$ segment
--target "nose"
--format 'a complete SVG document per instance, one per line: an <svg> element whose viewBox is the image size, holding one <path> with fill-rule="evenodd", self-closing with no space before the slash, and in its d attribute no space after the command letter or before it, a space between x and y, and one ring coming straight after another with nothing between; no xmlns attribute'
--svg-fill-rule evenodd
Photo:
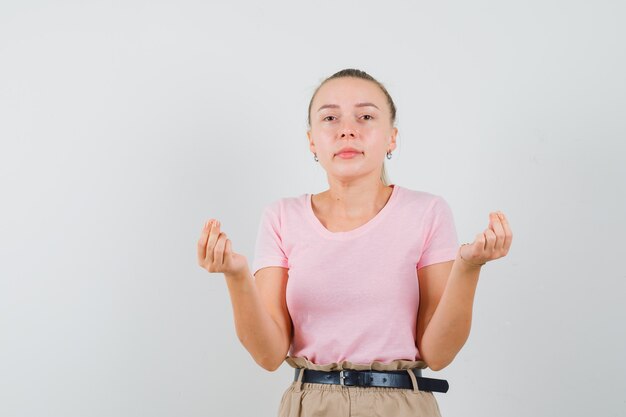
<svg viewBox="0 0 626 417"><path fill-rule="evenodd" d="M354 127L349 122L342 124L340 131L339 131L341 138L351 137L352 138L356 137L357 133L358 133Z"/></svg>

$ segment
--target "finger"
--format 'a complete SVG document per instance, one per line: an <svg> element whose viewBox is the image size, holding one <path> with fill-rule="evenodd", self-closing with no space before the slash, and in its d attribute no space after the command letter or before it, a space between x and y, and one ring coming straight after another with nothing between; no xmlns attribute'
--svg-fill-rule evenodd
<svg viewBox="0 0 626 417"><path fill-rule="evenodd" d="M220 267L223 263L224 240L226 237L225 233L221 232L221 223L217 220L212 231L213 236L215 236L215 243L212 250L212 261L213 265Z"/></svg>
<svg viewBox="0 0 626 417"><path fill-rule="evenodd" d="M485 247L487 242L484 233L480 233L476 235L474 244L475 243L477 247L479 252L482 253L485 251Z"/></svg>
<svg viewBox="0 0 626 417"><path fill-rule="evenodd" d="M224 253L224 258L226 261L230 260L230 258L232 255L232 244L230 239L226 239Z"/></svg>
<svg viewBox="0 0 626 417"><path fill-rule="evenodd" d="M496 236L492 229L486 229L484 232L486 242L485 247L486 255L489 256L493 253L496 241Z"/></svg>
<svg viewBox="0 0 626 417"><path fill-rule="evenodd" d="M494 245L494 250L501 250L504 245L505 234L503 226L501 222L500 218L497 213L493 212L495 213L490 213L490 226L494 233L496 237L496 241Z"/></svg>
<svg viewBox="0 0 626 417"><path fill-rule="evenodd" d="M205 258L208 262L213 263L214 257L214 249L217 239L219 235L219 221L215 219L210 227L209 235L206 247L206 251Z"/></svg>
<svg viewBox="0 0 626 417"><path fill-rule="evenodd" d="M214 265L221 267L224 261L224 253L225 241L227 238L225 232L220 232L218 238L214 251Z"/></svg>
<svg viewBox="0 0 626 417"><path fill-rule="evenodd" d="M197 253L198 261L201 265L203 263L206 257L206 249L207 241L209 233L209 226L213 219L208 219L210 220L206 221L202 229L200 237L198 241L197 248Z"/></svg>
<svg viewBox="0 0 626 417"><path fill-rule="evenodd" d="M513 236L508 220L504 214L505 213L499 212L500 219L502 223L505 235L505 238L503 248L507 253L511 245Z"/></svg>

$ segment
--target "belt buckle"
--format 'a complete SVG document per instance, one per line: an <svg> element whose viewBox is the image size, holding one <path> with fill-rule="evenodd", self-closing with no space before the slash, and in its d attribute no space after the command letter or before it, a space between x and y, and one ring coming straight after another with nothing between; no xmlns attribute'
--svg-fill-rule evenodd
<svg viewBox="0 0 626 417"><path fill-rule="evenodd" d="M344 380L345 382L344 370L340 370L339 376L340 384L340 385L345 386Z"/></svg>

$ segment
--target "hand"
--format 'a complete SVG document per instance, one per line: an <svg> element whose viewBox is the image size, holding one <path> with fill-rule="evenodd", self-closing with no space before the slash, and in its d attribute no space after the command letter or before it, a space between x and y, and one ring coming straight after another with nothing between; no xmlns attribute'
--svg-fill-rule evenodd
<svg viewBox="0 0 626 417"><path fill-rule="evenodd" d="M237 275L243 273L248 267L248 263L246 257L232 251L231 241L227 238L225 233L220 232L220 222L214 219L210 219L203 227L197 247L198 263L210 273L219 272L230 275Z"/></svg>
<svg viewBox="0 0 626 417"><path fill-rule="evenodd" d="M459 249L459 256L468 263L478 266L487 262L493 260L506 256L510 248L513 236L507 220L505 216L502 212L493 212L488 215L490 219L488 228L482 233L477 234L474 242L470 244L463 244Z"/></svg>

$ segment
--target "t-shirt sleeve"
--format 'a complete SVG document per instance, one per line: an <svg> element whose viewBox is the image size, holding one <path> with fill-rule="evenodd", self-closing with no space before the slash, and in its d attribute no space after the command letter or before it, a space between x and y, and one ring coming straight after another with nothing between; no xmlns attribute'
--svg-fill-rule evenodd
<svg viewBox="0 0 626 417"><path fill-rule="evenodd" d="M453 260L455 260L459 245L454 219L451 209L446 201L441 196L436 196L435 200L426 216L423 229L425 234L422 253L417 265L417 269L433 264Z"/></svg>
<svg viewBox="0 0 626 417"><path fill-rule="evenodd" d="M270 266L288 267L288 260L283 247L281 235L280 200L278 200L266 206L261 217L256 239L253 264L252 265L252 275L254 275L259 269Z"/></svg>

